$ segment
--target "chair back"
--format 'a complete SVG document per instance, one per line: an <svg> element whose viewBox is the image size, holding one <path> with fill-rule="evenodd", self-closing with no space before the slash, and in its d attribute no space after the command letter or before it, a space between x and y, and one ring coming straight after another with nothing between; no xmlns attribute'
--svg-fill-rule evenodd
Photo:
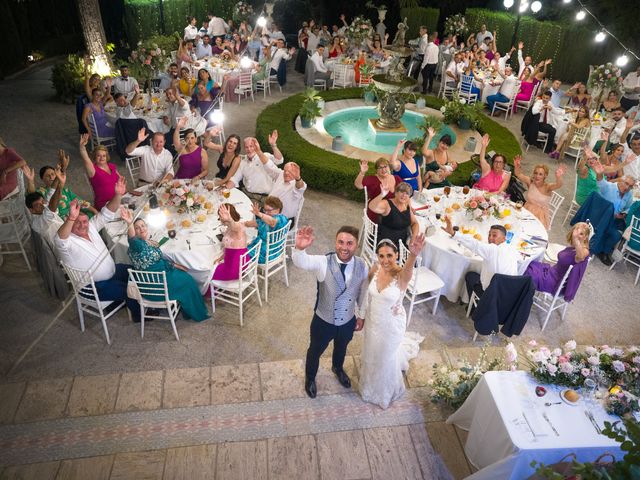
<svg viewBox="0 0 640 480"><path fill-rule="evenodd" d="M262 244L262 240L259 240L255 245L250 248L243 254L240 257L238 279L239 277L239 288L241 292L245 286L251 284L254 280L257 273L257 270L259 258L259 254Z"/></svg>
<svg viewBox="0 0 640 480"><path fill-rule="evenodd" d="M82 302L98 306L100 302L92 275L89 271L82 270L74 268L62 262L60 262L70 281L77 298Z"/></svg>
<svg viewBox="0 0 640 480"><path fill-rule="evenodd" d="M307 87L313 87L314 83L314 78L316 70L314 63L309 56L306 61L305 67L304 82Z"/></svg>
<svg viewBox="0 0 640 480"><path fill-rule="evenodd" d="M160 86L162 79L160 78L153 78L150 80L151 88L152 92L159 92L160 90Z"/></svg>
<svg viewBox="0 0 640 480"><path fill-rule="evenodd" d="M373 264L376 255L375 253L377 244L378 230L378 224L371 221L365 211L363 218L364 231L363 238L362 257L369 265Z"/></svg>
<svg viewBox="0 0 640 480"><path fill-rule="evenodd" d="M334 66L334 79L333 86L339 86L344 87L348 85L348 71L349 65L344 64L340 63L336 63Z"/></svg>
<svg viewBox="0 0 640 480"><path fill-rule="evenodd" d="M444 88L444 84L446 83L447 77L446 72L447 64L448 64L446 60L445 59L442 63L441 73L440 75L441 87Z"/></svg>
<svg viewBox="0 0 640 480"><path fill-rule="evenodd" d="M251 71L245 72L246 71L241 71L239 75L239 82L238 86L242 89L244 88L251 89L252 87L252 75Z"/></svg>
<svg viewBox="0 0 640 480"><path fill-rule="evenodd" d="M640 217L635 214L632 218L630 226L631 226L630 236L628 241L628 245L631 249L636 250L640 250Z"/></svg>
<svg viewBox="0 0 640 480"><path fill-rule="evenodd" d="M461 76L461 80L458 88L459 92L465 94L469 95L472 93L473 81L473 76L464 74Z"/></svg>
<svg viewBox="0 0 640 480"><path fill-rule="evenodd" d="M88 121L90 129L90 133L92 145L91 145L94 150L96 146L100 144L100 139L97 128L94 115L93 113L94 112L90 113L88 117Z"/></svg>
<svg viewBox="0 0 640 480"><path fill-rule="evenodd" d="M399 257L398 262L400 266L404 266L410 253L409 249L407 248L402 240L400 240L399 243ZM416 264L420 266L421 260L421 256L417 256L419 257L416 257ZM417 269L414 269L414 276L416 275Z"/></svg>
<svg viewBox="0 0 640 480"><path fill-rule="evenodd" d="M127 169L129 173L132 183L133 187L137 186L138 181L141 162L141 157L136 156L134 157L126 157L125 161Z"/></svg>
<svg viewBox="0 0 640 480"><path fill-rule="evenodd" d="M161 272L141 271L128 269L129 277L129 281L134 283L138 291L139 295L138 299L142 304L144 301L169 303L170 302L166 278L166 272L162 271Z"/></svg>
<svg viewBox="0 0 640 480"><path fill-rule="evenodd" d="M564 200L564 197L560 195L555 191L552 191L551 198L549 204L550 213L549 228L550 229L556 215L558 211Z"/></svg>
<svg viewBox="0 0 640 480"><path fill-rule="evenodd" d="M299 205L298 203L298 208L294 217L294 224L290 226L293 231L294 228L297 229L299 224L299 220L304 203L304 195L300 200Z"/></svg>
<svg viewBox="0 0 640 480"><path fill-rule="evenodd" d="M516 80L516 82L510 98L510 104L513 105L513 103L520 89L521 85L522 82L520 80Z"/></svg>
<svg viewBox="0 0 640 480"><path fill-rule="evenodd" d="M0 204L0 244L4 244L19 243L30 230L29 218L28 218L24 201L19 195L14 195L12 198L3 200Z"/></svg>
<svg viewBox="0 0 640 480"><path fill-rule="evenodd" d="M574 265L570 265L563 277L555 293L554 294L554 298L559 297L566 287L570 274L574 267Z"/></svg>
<svg viewBox="0 0 640 480"><path fill-rule="evenodd" d="M591 127L584 127L575 129L574 134L569 146L571 148L581 150L581 145L587 137Z"/></svg>
<svg viewBox="0 0 640 480"><path fill-rule="evenodd" d="M287 222L287 224L278 230L268 232L266 244L266 256L265 254L266 263L270 263L280 259L281 257L285 255L286 238L292 222Z"/></svg>

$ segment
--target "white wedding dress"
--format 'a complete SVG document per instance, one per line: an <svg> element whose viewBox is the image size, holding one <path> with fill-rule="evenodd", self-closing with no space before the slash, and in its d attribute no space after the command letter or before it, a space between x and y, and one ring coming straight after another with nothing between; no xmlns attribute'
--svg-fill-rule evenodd
<svg viewBox="0 0 640 480"><path fill-rule="evenodd" d="M368 299L367 316L364 328L364 345L361 360L360 392L363 400L378 405L385 409L395 400L403 395L405 388L402 372L407 370L409 360L419 353L419 345L425 338L414 332L406 332L406 313L402 303L404 291L400 290L395 279L379 293L377 286L377 271L368 287Z"/></svg>

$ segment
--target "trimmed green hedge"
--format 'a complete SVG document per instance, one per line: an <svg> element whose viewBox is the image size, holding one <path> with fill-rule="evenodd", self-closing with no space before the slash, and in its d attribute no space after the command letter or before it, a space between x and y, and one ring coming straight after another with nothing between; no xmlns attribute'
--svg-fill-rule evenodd
<svg viewBox="0 0 640 480"><path fill-rule="evenodd" d="M413 7L415 8L401 8L400 15L402 22L406 16L409 28L407 36L407 40L417 38L419 35L419 27L424 24L427 28L429 33L436 32L440 14L440 10L437 8Z"/></svg>
<svg viewBox="0 0 640 480"><path fill-rule="evenodd" d="M268 135L276 128L279 134L278 146L287 161L294 161L300 165L305 179L309 185L315 189L344 196L352 200L363 201L363 193L352 186L359 169L358 161L320 148L307 142L295 130L294 124L302 102L302 94L297 94L265 108L256 119L256 137L261 144L268 145ZM510 160L521 151L518 141L509 130L486 116L479 131L491 135L491 149L504 154ZM338 89L321 92L320 96L326 101L330 101L362 97L362 88L353 88L349 89ZM461 185L467 182L475 166L472 162L465 162L449 177L453 184ZM430 96L422 96L430 108L438 109L444 104L441 99ZM370 173L374 173L372 167Z"/></svg>

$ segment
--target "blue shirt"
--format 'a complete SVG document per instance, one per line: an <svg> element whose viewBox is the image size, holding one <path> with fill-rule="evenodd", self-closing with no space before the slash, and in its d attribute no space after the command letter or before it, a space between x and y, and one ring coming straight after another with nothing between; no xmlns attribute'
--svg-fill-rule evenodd
<svg viewBox="0 0 640 480"><path fill-rule="evenodd" d="M613 204L614 208L614 214L618 214L627 211L632 203L633 197L631 188L621 197L617 182L616 184L602 179L597 182L600 193L605 199Z"/></svg>
<svg viewBox="0 0 640 480"><path fill-rule="evenodd" d="M549 89L551 93L551 98L550 100L554 107L559 108L560 106L561 100L564 95L564 93L561 89L557 90Z"/></svg>

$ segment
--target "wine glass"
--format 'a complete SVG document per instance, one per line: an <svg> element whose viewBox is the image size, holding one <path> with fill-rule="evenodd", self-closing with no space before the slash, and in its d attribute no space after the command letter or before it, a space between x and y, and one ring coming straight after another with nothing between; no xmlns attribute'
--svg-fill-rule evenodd
<svg viewBox="0 0 640 480"><path fill-rule="evenodd" d="M449 196L451 191L451 187L449 186L445 186L443 192L444 190L444 194L448 197Z"/></svg>
<svg viewBox="0 0 640 480"><path fill-rule="evenodd" d="M465 185L466 186L463 186L462 192L464 195L468 195L470 191L470 190L469 186Z"/></svg>
<svg viewBox="0 0 640 480"><path fill-rule="evenodd" d="M169 238L174 239L176 238L177 233L175 229L171 229L167 231Z"/></svg>

